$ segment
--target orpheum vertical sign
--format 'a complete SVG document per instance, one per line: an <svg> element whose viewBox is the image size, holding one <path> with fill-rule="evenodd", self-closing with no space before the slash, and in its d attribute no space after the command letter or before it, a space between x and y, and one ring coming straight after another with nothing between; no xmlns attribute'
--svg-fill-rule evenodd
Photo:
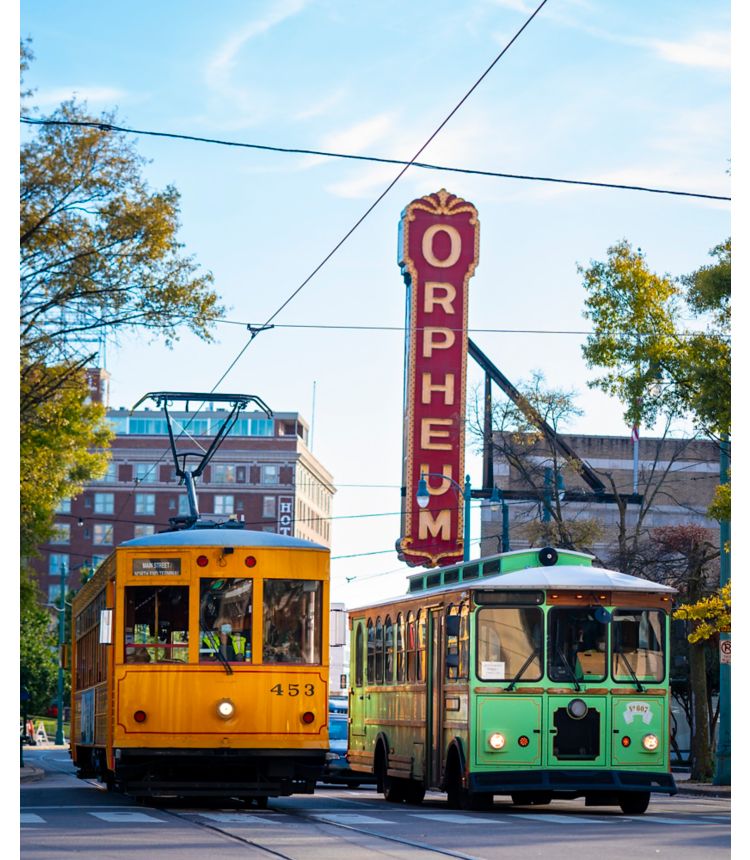
<svg viewBox="0 0 750 860"><path fill-rule="evenodd" d="M478 264L479 228L476 207L444 190L410 202L403 213L400 225L399 262L407 286L406 323L404 446L402 518L401 538L397 543L399 558L412 566L448 565L463 558L463 497L451 480L463 490L468 302L468 282ZM425 474L430 494L429 504L423 510L417 506L416 495L421 474Z"/></svg>

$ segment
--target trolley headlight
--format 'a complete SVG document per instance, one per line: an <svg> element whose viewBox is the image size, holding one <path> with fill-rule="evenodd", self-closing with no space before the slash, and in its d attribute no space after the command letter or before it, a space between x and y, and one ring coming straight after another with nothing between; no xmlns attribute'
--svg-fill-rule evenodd
<svg viewBox="0 0 750 860"><path fill-rule="evenodd" d="M577 698L570 701L567 707L567 712L572 719L583 719L588 712L588 705L581 699Z"/></svg>
<svg viewBox="0 0 750 860"><path fill-rule="evenodd" d="M223 699L218 703L216 708L218 716L223 719L230 719L235 714L235 707L232 701L228 699Z"/></svg>
<svg viewBox="0 0 750 860"><path fill-rule="evenodd" d="M499 750L503 749L506 743L506 739L504 735L498 732L495 732L489 735L488 742L490 747L494 750Z"/></svg>
<svg viewBox="0 0 750 860"><path fill-rule="evenodd" d="M650 733L645 735L642 740L642 744L645 750L650 751L654 751L658 748L659 744L659 738L654 734Z"/></svg>

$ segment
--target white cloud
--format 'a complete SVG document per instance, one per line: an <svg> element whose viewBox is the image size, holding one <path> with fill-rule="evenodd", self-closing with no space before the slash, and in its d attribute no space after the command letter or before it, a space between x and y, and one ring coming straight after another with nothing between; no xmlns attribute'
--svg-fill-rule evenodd
<svg viewBox="0 0 750 860"><path fill-rule="evenodd" d="M279 24L302 11L308 3L308 0L279 0L268 9L265 14L248 22L237 32L224 42L207 64L205 72L207 82L212 86L220 88L226 88L228 84L230 75L238 54L246 43L254 38L267 32Z"/></svg>
<svg viewBox="0 0 750 860"><path fill-rule="evenodd" d="M642 44L654 50L660 58L672 63L706 68L723 69L729 69L731 64L729 32L703 32L683 42L675 42L659 40L645 40Z"/></svg>
<svg viewBox="0 0 750 860"><path fill-rule="evenodd" d="M111 106L123 100L127 95L126 91L117 88L97 86L71 86L37 91L33 97L34 104L43 107L55 106L74 97L79 101L85 101L91 104L105 103Z"/></svg>
<svg viewBox="0 0 750 860"><path fill-rule="evenodd" d="M331 110L342 102L347 94L346 88L340 88L314 103L310 104L304 109L298 112L293 118L298 121L305 121L325 115L331 112Z"/></svg>
<svg viewBox="0 0 750 860"><path fill-rule="evenodd" d="M345 129L328 135L324 140L322 149L325 149L354 154L359 154L377 141L381 140L389 134L394 127L396 116L391 113L382 113L369 118Z"/></svg>

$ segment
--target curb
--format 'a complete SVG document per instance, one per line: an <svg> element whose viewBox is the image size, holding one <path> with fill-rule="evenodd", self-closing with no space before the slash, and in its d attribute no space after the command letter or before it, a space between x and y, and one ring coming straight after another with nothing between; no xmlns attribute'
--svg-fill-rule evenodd
<svg viewBox="0 0 750 860"><path fill-rule="evenodd" d="M705 796L719 798L726 798L731 799L731 786L713 786L709 784L703 785L699 784L691 785L682 784L678 782L677 786L678 790L678 795L684 795Z"/></svg>
<svg viewBox="0 0 750 860"><path fill-rule="evenodd" d="M44 775L44 771L38 767L27 765L20 769L20 780L25 781L40 780Z"/></svg>

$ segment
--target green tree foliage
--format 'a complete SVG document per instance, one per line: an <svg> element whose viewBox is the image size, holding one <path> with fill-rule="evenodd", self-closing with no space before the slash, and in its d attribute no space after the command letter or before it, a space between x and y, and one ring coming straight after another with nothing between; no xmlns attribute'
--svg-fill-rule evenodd
<svg viewBox="0 0 750 860"><path fill-rule="evenodd" d="M615 396L623 403L627 422L653 427L659 415L691 417L703 432L713 435L729 432L730 349L729 338L730 314L731 250L729 240L711 251L717 262L679 280L654 274L648 268L642 254L624 240L608 249L608 259L603 262L593 261L588 269L579 268L587 294L584 315L593 322L593 331L582 350L589 367L604 371L589 384ZM704 315L706 330L685 336L687 316L695 314Z"/></svg>
<svg viewBox="0 0 750 860"><path fill-rule="evenodd" d="M61 500L75 495L81 491L83 484L102 476L106 471L108 456L106 449L111 435L103 405L87 402L87 392L82 370L72 375L65 368L38 366L22 370L21 389L22 417L20 432L20 498L21 556L30 556L39 544L48 540L51 534L55 510ZM35 401L37 390L49 385L54 391L40 402ZM62 375L66 377L62 384L57 377ZM32 401L24 410L22 404Z"/></svg>
<svg viewBox="0 0 750 860"><path fill-rule="evenodd" d="M31 574L27 571L23 571L21 581L20 642L20 684L29 690L30 697L26 708L28 713L45 713L56 693L58 663L57 636L52 630L50 614L39 606L34 582Z"/></svg>

